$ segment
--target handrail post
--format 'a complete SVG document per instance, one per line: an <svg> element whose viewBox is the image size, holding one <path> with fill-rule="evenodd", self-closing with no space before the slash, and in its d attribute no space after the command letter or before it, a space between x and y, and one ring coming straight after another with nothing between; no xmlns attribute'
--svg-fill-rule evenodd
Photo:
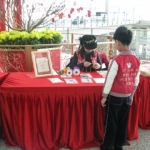
<svg viewBox="0 0 150 150"><path fill-rule="evenodd" d="M109 60L111 58L113 53L112 48L112 43L110 43L110 45L109 56ZM109 36L109 42L112 42L112 38L113 40L112 36Z"/></svg>
<svg viewBox="0 0 150 150"><path fill-rule="evenodd" d="M32 49L32 46L26 45L25 48L25 53L26 67L26 71L29 72L33 71L33 66L31 53Z"/></svg>
<svg viewBox="0 0 150 150"><path fill-rule="evenodd" d="M74 34L72 32L71 37L71 43L73 44L74 42ZM73 56L74 51L74 47L72 44L71 49L71 53Z"/></svg>

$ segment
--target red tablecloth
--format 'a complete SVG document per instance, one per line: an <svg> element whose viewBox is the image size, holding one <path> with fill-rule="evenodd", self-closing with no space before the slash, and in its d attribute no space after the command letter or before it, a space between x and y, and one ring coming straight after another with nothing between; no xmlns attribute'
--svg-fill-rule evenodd
<svg viewBox="0 0 150 150"><path fill-rule="evenodd" d="M130 140L134 140L138 138L138 129L139 125L138 127L139 112L140 100L140 96L139 87L138 87L135 93L133 103L130 108L128 123L128 139Z"/></svg>
<svg viewBox="0 0 150 150"><path fill-rule="evenodd" d="M0 85L1 85L3 81L4 81L8 74L9 73L0 73Z"/></svg>
<svg viewBox="0 0 150 150"><path fill-rule="evenodd" d="M0 85L1 85L3 81L4 81L8 74L9 73L0 73ZM1 113L0 114L0 139L2 136L2 130L1 117ZM1 112L1 109L0 111Z"/></svg>
<svg viewBox="0 0 150 150"><path fill-rule="evenodd" d="M41 150L58 149L58 147L66 147L72 149L79 149L94 146L99 146L104 134L104 108L101 107L100 103L102 92L103 84L91 83L81 83L80 77L75 77L79 83L77 84L56 83L52 83L46 78L32 78L32 74L28 73L11 73L3 83L1 86L1 97L0 101L2 120L2 124L4 129L5 139L6 144L11 145L16 145L20 146L24 150ZM133 109L130 112L129 124L128 131L129 129L128 138L130 139L134 139L138 137L138 118L137 113L138 109L136 104L138 104L138 100L132 104ZM101 77L96 73L92 73L92 77Z"/></svg>
<svg viewBox="0 0 150 150"><path fill-rule="evenodd" d="M69 147L74 149L88 146L92 143L99 144L99 143L103 136L104 128L103 122L104 114L104 110L100 106L101 93L103 84L89 83L90 84L80 83L80 77L76 77L79 83L74 85L62 83L55 84L50 82L47 78L31 78L26 75L29 73L11 73L2 85L1 88L1 101L2 119L4 130L6 143L12 145L16 145L20 146L24 150L40 150L51 149L59 147ZM95 73L94 76L100 76Z"/></svg>
<svg viewBox="0 0 150 150"><path fill-rule="evenodd" d="M140 100L139 115L139 126L144 129L150 129L150 78L142 76L140 76L139 92L140 94L139 96Z"/></svg>

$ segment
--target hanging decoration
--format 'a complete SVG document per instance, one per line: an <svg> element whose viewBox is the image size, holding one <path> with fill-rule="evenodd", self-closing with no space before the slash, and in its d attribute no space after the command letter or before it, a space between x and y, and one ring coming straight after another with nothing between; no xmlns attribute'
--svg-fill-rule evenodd
<svg viewBox="0 0 150 150"><path fill-rule="evenodd" d="M83 7L80 7L81 12L83 9Z"/></svg>
<svg viewBox="0 0 150 150"><path fill-rule="evenodd" d="M56 19L52 18L52 22L55 22L55 20Z"/></svg>
<svg viewBox="0 0 150 150"><path fill-rule="evenodd" d="M86 11L89 13L87 14L89 18L90 16L91 18L91 11L90 10Z"/></svg>
<svg viewBox="0 0 150 150"><path fill-rule="evenodd" d="M58 15L60 20L61 19L62 19L64 15L65 14L61 13Z"/></svg>
<svg viewBox="0 0 150 150"><path fill-rule="evenodd" d="M76 1L74 1L74 7L76 5Z"/></svg>
<svg viewBox="0 0 150 150"><path fill-rule="evenodd" d="M68 14L68 18L71 18L71 16L72 15Z"/></svg>
<svg viewBox="0 0 150 150"><path fill-rule="evenodd" d="M79 12L83 10L83 7L79 7L81 8L77 8L78 13Z"/></svg>
<svg viewBox="0 0 150 150"><path fill-rule="evenodd" d="M71 8L70 13L71 15L74 11L74 8Z"/></svg>
<svg viewBox="0 0 150 150"><path fill-rule="evenodd" d="M75 8L71 8L69 12L70 13L66 15L68 18L72 18L71 17L75 10L77 10L78 13L81 13L79 12L83 10L83 7L80 7L76 9ZM63 19L61 18L65 17L65 14L63 13L61 13L56 16L56 17L51 19L52 22L54 22L58 20L59 19ZM91 12L88 12L89 16L88 14L89 17ZM55 18L58 17L57 19Z"/></svg>

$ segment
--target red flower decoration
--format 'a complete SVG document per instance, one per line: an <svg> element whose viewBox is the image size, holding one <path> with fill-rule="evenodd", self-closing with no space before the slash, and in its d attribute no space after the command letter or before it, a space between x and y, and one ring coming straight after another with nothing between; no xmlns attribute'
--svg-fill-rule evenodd
<svg viewBox="0 0 150 150"><path fill-rule="evenodd" d="M56 19L52 18L52 22L55 22L55 20Z"/></svg>
<svg viewBox="0 0 150 150"><path fill-rule="evenodd" d="M74 11L74 8L71 8L70 13L71 15Z"/></svg>
<svg viewBox="0 0 150 150"><path fill-rule="evenodd" d="M83 9L83 7L80 7L81 12Z"/></svg>
<svg viewBox="0 0 150 150"><path fill-rule="evenodd" d="M80 12L80 8L77 8L77 11Z"/></svg>
<svg viewBox="0 0 150 150"><path fill-rule="evenodd" d="M91 12L92 11L88 10L88 17L91 17Z"/></svg>
<svg viewBox="0 0 150 150"><path fill-rule="evenodd" d="M71 16L72 15L68 14L68 18L71 18Z"/></svg>
<svg viewBox="0 0 150 150"><path fill-rule="evenodd" d="M64 15L63 13L62 13L58 15L60 20L61 19L62 19Z"/></svg>

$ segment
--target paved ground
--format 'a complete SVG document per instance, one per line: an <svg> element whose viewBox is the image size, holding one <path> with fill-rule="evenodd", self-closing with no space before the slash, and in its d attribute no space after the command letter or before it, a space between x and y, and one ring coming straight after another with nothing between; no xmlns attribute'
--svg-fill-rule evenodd
<svg viewBox="0 0 150 150"><path fill-rule="evenodd" d="M138 139L133 141L128 141L130 142L130 146L126 146L125 145L124 150L150 150L150 130L143 130L139 128L139 137ZM1 141L0 139L0 150L22 150L18 147L7 147L2 139ZM95 148L83 149L86 150L99 150L99 148L97 147ZM63 149L59 149L62 150L69 150L67 149L61 148Z"/></svg>

